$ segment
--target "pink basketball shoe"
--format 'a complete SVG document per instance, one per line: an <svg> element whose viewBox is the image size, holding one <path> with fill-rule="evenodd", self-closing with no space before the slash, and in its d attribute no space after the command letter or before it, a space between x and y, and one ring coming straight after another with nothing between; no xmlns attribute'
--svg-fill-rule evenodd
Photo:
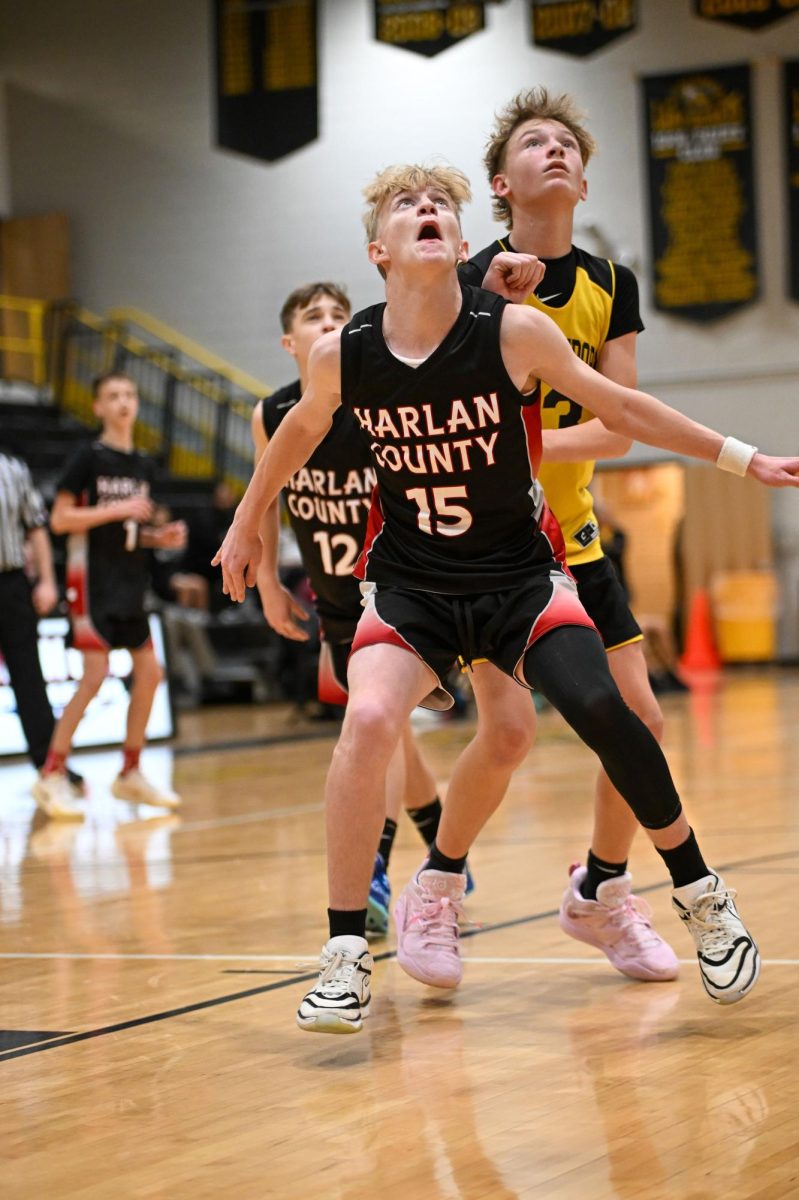
<svg viewBox="0 0 799 1200"><path fill-rule="evenodd" d="M461 914L467 876L423 868L407 885L399 897L394 908L397 937L397 960L406 973L421 982L438 988L454 988L461 982L463 970L458 948L458 919Z"/></svg>
<svg viewBox="0 0 799 1200"><path fill-rule="evenodd" d="M672 949L651 926L651 910L646 902L631 894L632 878L629 873L605 881L598 886L596 901L582 898L580 887L587 873L586 867L575 864L570 869L570 880L561 903L559 921L562 930L574 938L601 950L616 969L626 976L645 981L663 981L676 979L679 971L679 963Z"/></svg>

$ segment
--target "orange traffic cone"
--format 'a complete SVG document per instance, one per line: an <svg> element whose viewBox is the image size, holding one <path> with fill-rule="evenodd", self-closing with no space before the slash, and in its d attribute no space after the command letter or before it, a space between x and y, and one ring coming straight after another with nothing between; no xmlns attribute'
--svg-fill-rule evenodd
<svg viewBox="0 0 799 1200"><path fill-rule="evenodd" d="M691 602L687 626L684 651L679 661L679 667L684 671L717 671L721 664L714 638L709 597L706 589L699 589L694 594Z"/></svg>

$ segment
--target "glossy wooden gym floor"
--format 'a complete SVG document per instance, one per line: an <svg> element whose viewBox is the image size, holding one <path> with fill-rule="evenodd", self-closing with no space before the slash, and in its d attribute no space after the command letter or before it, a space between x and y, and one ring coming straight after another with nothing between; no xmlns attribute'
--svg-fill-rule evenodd
<svg viewBox="0 0 799 1200"><path fill-rule="evenodd" d="M585 854L595 761L552 712L541 717L539 741L472 857L478 887L468 906L465 984L453 995L427 990L404 975L393 958L393 938L376 944L375 1001L363 1033L350 1038L311 1036L295 1028L294 1012L324 935L325 881L321 790L333 739L329 730L290 724L282 712L231 709L183 718L174 761L175 782L186 799L181 818L160 818L109 799L115 755L81 756L93 793L85 827L32 823L23 767L0 767L0 1090L3 1197L97 1200L294 1197L498 1200L514 1198L781 1200L799 1195L799 939L793 899L799 868L799 672L727 672L714 687L665 698L668 755L707 855L739 890L740 909L759 939L765 963L758 990L734 1009L717 1008L702 993L689 940L671 912L663 868L641 836L632 854L636 882L684 962L679 982L647 985L624 980L598 954L560 934L556 913L569 861ZM453 723L419 726L421 742L442 784L470 727ZM396 890L421 859L417 833L403 822L390 869ZM151 769L172 752L151 749Z"/></svg>

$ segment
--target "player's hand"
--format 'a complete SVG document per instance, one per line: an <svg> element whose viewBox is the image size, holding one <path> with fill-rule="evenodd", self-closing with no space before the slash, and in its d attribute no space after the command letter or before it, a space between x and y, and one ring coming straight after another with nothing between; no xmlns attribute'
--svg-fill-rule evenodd
<svg viewBox="0 0 799 1200"><path fill-rule="evenodd" d="M151 519L153 511L153 502L149 497L141 495L135 495L115 503L115 512L120 520L131 520L141 524L146 523Z"/></svg>
<svg viewBox="0 0 799 1200"><path fill-rule="evenodd" d="M262 578L259 583L263 614L268 624L279 634L287 639L299 641L309 641L309 633L299 622L307 622L310 615L291 593L275 579L265 583Z"/></svg>
<svg viewBox="0 0 799 1200"><path fill-rule="evenodd" d="M158 529L153 531L153 541L155 546L160 549L181 549L185 546L187 539L187 527L184 521L175 521L167 524Z"/></svg>
<svg viewBox="0 0 799 1200"><path fill-rule="evenodd" d="M799 487L799 458L791 458L777 457L756 453L750 462L747 473L767 486L774 487Z"/></svg>
<svg viewBox="0 0 799 1200"><path fill-rule="evenodd" d="M543 278L545 271L545 266L536 256L511 252L501 252L494 257L484 278L482 287L515 303L522 303L533 293Z"/></svg>
<svg viewBox="0 0 799 1200"><path fill-rule="evenodd" d="M235 519L211 563L214 566L221 566L223 581L223 592L236 602L243 602L247 588L255 585L257 578L257 570L262 555L263 547L260 535L257 531L250 531L238 524Z"/></svg>
<svg viewBox="0 0 799 1200"><path fill-rule="evenodd" d="M32 591L32 599L35 611L38 616L46 616L54 609L58 601L58 589L52 581L40 580L34 587Z"/></svg>

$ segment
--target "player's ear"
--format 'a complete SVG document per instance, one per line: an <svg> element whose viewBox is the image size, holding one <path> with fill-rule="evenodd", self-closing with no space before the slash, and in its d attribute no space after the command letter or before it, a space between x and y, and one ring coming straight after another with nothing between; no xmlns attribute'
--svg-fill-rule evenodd
<svg viewBox="0 0 799 1200"><path fill-rule="evenodd" d="M373 241L368 244L368 253L369 261L374 265L378 266L383 265L389 261L389 255L384 245L378 241Z"/></svg>
<svg viewBox="0 0 799 1200"><path fill-rule="evenodd" d="M587 198L588 186L587 180L584 175L581 182L580 193L580 200L584 202Z"/></svg>
<svg viewBox="0 0 799 1200"><path fill-rule="evenodd" d="M494 194L501 198L506 197L510 191L510 187L505 176L499 173L492 178L491 187Z"/></svg>
<svg viewBox="0 0 799 1200"><path fill-rule="evenodd" d="M296 342L294 336L291 334L284 334L281 338L281 344L284 350L285 350L295 358L297 353L296 346Z"/></svg>
<svg viewBox="0 0 799 1200"><path fill-rule="evenodd" d="M458 262L466 262L469 258L469 245L467 241L462 239L459 246L458 255Z"/></svg>

